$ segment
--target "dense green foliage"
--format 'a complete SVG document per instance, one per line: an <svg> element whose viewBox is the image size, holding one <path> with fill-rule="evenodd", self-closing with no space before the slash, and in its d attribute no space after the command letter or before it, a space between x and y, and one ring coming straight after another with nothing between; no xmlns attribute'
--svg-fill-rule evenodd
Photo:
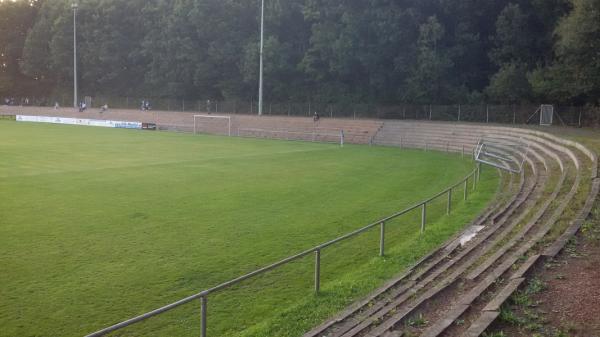
<svg viewBox="0 0 600 337"><path fill-rule="evenodd" d="M478 103L482 102L513 103L522 102L597 103L600 96L600 2L596 0L508 0L486 1L462 0L266 0L265 70L266 98L270 101L305 100L333 102ZM259 13L260 0L81 0L79 14L80 84L86 95L121 95L200 99L251 99L257 94ZM26 94L32 90L25 78L34 79L36 94L68 92L72 82L72 13L69 0L0 2L0 45L5 62L0 79L0 94Z"/></svg>
<svg viewBox="0 0 600 337"><path fill-rule="evenodd" d="M423 199L459 180L472 169L472 162L455 155L377 147L260 140L168 133L36 124L0 121L0 285L0 336L82 336L97 329L166 304L334 238ZM378 258L378 229L322 251L322 296L312 297L312 258L307 258L209 298L211 335L295 336L396 274L468 223L493 197L498 181L495 171L486 170L481 184L465 204L458 189L452 215L445 216L445 197L428 207L427 234L419 236L419 211L387 224L387 258ZM199 302L195 302L129 330L128 336L199 336Z"/></svg>

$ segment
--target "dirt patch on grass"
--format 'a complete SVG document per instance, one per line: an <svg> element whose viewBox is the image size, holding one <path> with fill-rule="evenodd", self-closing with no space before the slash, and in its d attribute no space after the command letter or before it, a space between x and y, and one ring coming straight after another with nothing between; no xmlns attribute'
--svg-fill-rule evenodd
<svg viewBox="0 0 600 337"><path fill-rule="evenodd" d="M493 325L491 336L540 337L600 337L600 202L597 202L593 212L594 216L584 225L580 233L570 241L566 248L553 261L548 261L530 278L529 285L526 289L519 292L511 298L510 304L504 306L499 320Z"/></svg>
<svg viewBox="0 0 600 337"><path fill-rule="evenodd" d="M592 337L600 337L600 245L596 242L591 242L584 240L579 244L568 248L557 260L557 265L542 275L542 279L547 285L547 290L538 295L536 299L540 302L540 308L546 312L547 318L550 322L573 336Z"/></svg>

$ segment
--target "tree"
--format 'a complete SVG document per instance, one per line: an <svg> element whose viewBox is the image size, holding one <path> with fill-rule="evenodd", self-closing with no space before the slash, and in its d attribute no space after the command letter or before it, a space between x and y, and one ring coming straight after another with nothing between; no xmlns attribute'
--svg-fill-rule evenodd
<svg viewBox="0 0 600 337"><path fill-rule="evenodd" d="M20 69L23 49L28 31L34 24L36 15L40 5L38 1L28 1L8 2L0 2L0 95L27 95L35 84L35 79L24 76Z"/></svg>
<svg viewBox="0 0 600 337"><path fill-rule="evenodd" d="M495 47L490 51L490 57L494 63L500 66L506 63L518 61L524 63L529 64L533 57L530 51L535 35L529 33L529 29L528 24L529 20L529 16L522 11L519 5L515 4L509 4L501 12L496 21L496 33L493 39L495 43Z"/></svg>
<svg viewBox="0 0 600 337"><path fill-rule="evenodd" d="M514 62L504 64L496 74L492 77L489 85L486 90L487 95L494 101L501 103L516 103L526 101L531 97L531 86L527 78L527 65L523 63Z"/></svg>
<svg viewBox="0 0 600 337"><path fill-rule="evenodd" d="M495 100L510 101L517 99L548 99L544 92L557 94L565 100L589 101L597 98L596 34L599 27L595 0L561 0L509 0L487 1L459 0L267 0L265 11L265 98L270 101L307 100L325 102L380 102L465 103L483 99L482 91ZM135 95L195 99L255 99L257 94L260 4L258 0L99 0L81 2L78 28L80 89L88 95ZM72 13L69 0L34 1L34 10L26 9L22 1L1 3L0 11L11 10L0 18L0 49L5 48L0 76L0 86L13 93L22 84L32 82L40 92L70 92L72 85ZM528 79L533 92L528 91L523 79ZM557 28L559 19L569 13Z"/></svg>
<svg viewBox="0 0 600 337"><path fill-rule="evenodd" d="M558 39L556 46L556 52L558 56L558 62L556 66L555 75L563 76L564 90L569 93L570 98L587 100L591 102L600 103L600 4L599 0L572 0L573 9L571 13L560 21L556 31Z"/></svg>
<svg viewBox="0 0 600 337"><path fill-rule="evenodd" d="M449 70L453 67L453 63L441 47L440 43L444 37L445 31L435 16L428 18L426 22L421 25L419 29L419 37L417 43L417 54L416 65L407 81L407 88L408 98L414 102L423 103L443 103L449 99L452 90L448 75Z"/></svg>

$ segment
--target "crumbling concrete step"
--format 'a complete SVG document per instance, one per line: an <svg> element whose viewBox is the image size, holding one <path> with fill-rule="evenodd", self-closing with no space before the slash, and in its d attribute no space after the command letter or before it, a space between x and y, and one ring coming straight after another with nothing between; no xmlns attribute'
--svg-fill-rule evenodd
<svg viewBox="0 0 600 337"><path fill-rule="evenodd" d="M494 275L489 275L482 280L473 288L467 293L462 296L459 301L460 304L469 305L476 299L494 283L496 279Z"/></svg>
<svg viewBox="0 0 600 337"><path fill-rule="evenodd" d="M405 334L404 333L403 331L390 331L388 332L381 337L401 337Z"/></svg>
<svg viewBox="0 0 600 337"><path fill-rule="evenodd" d="M491 302L490 301L482 311L499 311L501 306L518 288L523 282L526 278L517 278L512 280L493 298Z"/></svg>
<svg viewBox="0 0 600 337"><path fill-rule="evenodd" d="M369 307L364 312L357 313L356 317L347 317L346 319L337 321L342 323L331 331L331 337L335 337L340 336L346 333L374 315L383 308L390 302L381 300ZM399 296L407 291L412 290L415 283L412 280L400 287L395 289L389 294L389 298L393 299ZM407 297L409 295L404 295Z"/></svg>
<svg viewBox="0 0 600 337"><path fill-rule="evenodd" d="M563 172L560 180L552 194L534 216L521 230L517 235L512 238L509 242L499 249L482 264L470 273L467 277L468 280L473 280L494 264L507 252L520 241L539 220L547 210L553 201L555 200L559 193L565 178L565 173ZM510 227L512 229L520 220L527 213L521 213L522 216L518 218L519 221L514 221ZM499 242L503 235L508 234L508 231L506 231L498 237L497 239ZM549 223L553 225L554 221L549 221Z"/></svg>
<svg viewBox="0 0 600 337"><path fill-rule="evenodd" d="M427 329L422 333L421 337L437 337L443 332L466 311L469 307L469 305L458 304L450 310L446 316L441 320L438 321L433 325Z"/></svg>
<svg viewBox="0 0 600 337"><path fill-rule="evenodd" d="M590 193L587 198L584 206L580 213L578 218L571 222L569 228L550 246L545 249L542 255L549 257L555 257L565 246L569 239L577 233L583 224L583 223L591 211L595 201L596 197L599 193L600 189L600 179L594 179Z"/></svg>
<svg viewBox="0 0 600 337"><path fill-rule="evenodd" d="M515 279L524 277L533 266L540 260L541 256L542 255L533 255L528 258L511 277L511 279Z"/></svg>
<svg viewBox="0 0 600 337"><path fill-rule="evenodd" d="M473 322L466 332L461 337L479 337L495 320L499 316L500 312L496 311L485 311L479 316L477 320Z"/></svg>

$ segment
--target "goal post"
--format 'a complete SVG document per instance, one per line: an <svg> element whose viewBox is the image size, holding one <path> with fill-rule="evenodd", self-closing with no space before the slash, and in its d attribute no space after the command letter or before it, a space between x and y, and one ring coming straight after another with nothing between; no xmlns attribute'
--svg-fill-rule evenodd
<svg viewBox="0 0 600 337"><path fill-rule="evenodd" d="M194 115L194 123L193 130L195 135L200 132L204 133L217 134L224 134L231 137L231 116L207 115Z"/></svg>
<svg viewBox="0 0 600 337"><path fill-rule="evenodd" d="M530 124L529 123L539 112L539 125L542 126L550 126L553 124L554 114L554 106L550 104L543 104L539 106L539 107L534 113L530 115L526 122L526 124Z"/></svg>
<svg viewBox="0 0 600 337"><path fill-rule="evenodd" d="M553 124L554 110L554 105L544 104L540 106L540 125L543 126L550 126Z"/></svg>

